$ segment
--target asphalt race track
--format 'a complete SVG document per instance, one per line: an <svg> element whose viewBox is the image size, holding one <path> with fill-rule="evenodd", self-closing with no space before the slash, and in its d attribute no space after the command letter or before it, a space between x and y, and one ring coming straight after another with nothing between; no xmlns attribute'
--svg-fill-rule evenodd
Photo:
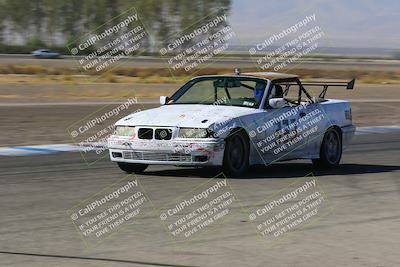
<svg viewBox="0 0 400 267"><path fill-rule="evenodd" d="M1 177L0 196L0 266L199 266L322 266L399 266L400 226L400 136L393 134L358 135L351 146L344 154L340 168L329 171L314 170L308 161L296 161L253 168L246 178L238 179L229 179L228 182L241 202L242 208L235 204L231 210L235 217L203 231L195 240L178 244L173 242L161 223L157 209L218 174L220 170L152 166L138 178L155 208L136 224L128 226L122 233L118 233L94 248L86 249L66 212L76 204L120 179L125 175L112 163L105 159L90 166L84 163L79 153L67 153L50 155L0 158ZM321 219L290 234L283 242L268 248L265 241L255 231L243 207L248 208L311 172L317 178L332 206L332 211Z"/></svg>
<svg viewBox="0 0 400 267"><path fill-rule="evenodd" d="M397 71L400 65L399 60L365 60L359 61L351 60L340 60L336 61L328 60L320 60L318 61L305 59L300 61L301 63L301 67L307 69L341 69L345 68L374 70L378 69L382 71ZM6 65L9 64L29 64L42 65L48 67L77 67L77 61L82 57L77 57L65 55L60 59L37 59L29 55L20 55L16 54L12 55L8 54L0 54L0 64ZM169 66L168 65L167 59L156 57L147 57L138 57L122 59L124 63L123 67L157 68ZM256 67L256 60L245 58L221 58L213 61L213 67L220 68L232 68L232 66L239 66L243 68L252 68ZM293 64L295 68L297 64Z"/></svg>

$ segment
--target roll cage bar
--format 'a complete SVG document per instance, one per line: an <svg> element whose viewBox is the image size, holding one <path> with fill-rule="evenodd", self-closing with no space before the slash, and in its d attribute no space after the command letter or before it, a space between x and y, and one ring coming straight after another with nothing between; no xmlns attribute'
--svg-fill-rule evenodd
<svg viewBox="0 0 400 267"><path fill-rule="evenodd" d="M355 83L355 78L348 82L306 82L302 83L299 78L288 78L284 79L277 79L272 81L270 88L275 84L279 83L281 85L286 87L283 93L284 96L287 96L288 92L289 92L290 86L294 86L298 85L299 89L297 103L293 103L300 105L303 93L308 99L313 104L315 100L303 86L319 86L323 87L323 88L318 97L320 99L324 99L327 91L328 87L346 87L347 90L353 90ZM272 93L270 89L268 94ZM291 101L294 102L296 101Z"/></svg>

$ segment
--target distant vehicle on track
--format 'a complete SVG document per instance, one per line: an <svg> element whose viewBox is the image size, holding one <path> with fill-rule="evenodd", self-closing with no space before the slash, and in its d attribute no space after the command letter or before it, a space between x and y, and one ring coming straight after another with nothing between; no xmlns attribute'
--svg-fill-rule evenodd
<svg viewBox="0 0 400 267"><path fill-rule="evenodd" d="M329 86L343 86L353 90L354 80L347 82L301 82L298 76L282 73L260 72L242 73L238 70L235 74L202 76L191 79L170 97L160 96L160 107L131 114L118 121L115 125L115 132L108 140L110 159L118 164L121 169L129 173L139 173L145 170L149 164L185 166L222 166L224 173L232 177L241 176L252 165L297 159L310 159L318 167L335 167L339 164L343 150L355 133L355 127L352 123L351 107L348 101L324 98ZM318 95L313 96L304 87L323 87Z"/></svg>
<svg viewBox="0 0 400 267"><path fill-rule="evenodd" d="M47 58L51 59L60 58L61 56L61 54L60 53L51 51L47 49L39 49L32 52L32 55L37 58Z"/></svg>

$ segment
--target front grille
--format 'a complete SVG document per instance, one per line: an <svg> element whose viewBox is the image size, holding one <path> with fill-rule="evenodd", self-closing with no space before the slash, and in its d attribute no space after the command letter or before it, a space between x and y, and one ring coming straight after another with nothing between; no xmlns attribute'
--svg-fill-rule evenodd
<svg viewBox="0 0 400 267"><path fill-rule="evenodd" d="M170 140L172 137L172 130L170 129L156 129L155 132L155 139L160 140Z"/></svg>
<svg viewBox="0 0 400 267"><path fill-rule="evenodd" d="M153 139L153 129L151 128L140 128L138 131L138 138L141 139Z"/></svg>
<svg viewBox="0 0 400 267"><path fill-rule="evenodd" d="M160 161L166 161L187 162L192 162L192 158L190 154L185 154L167 153L151 152L129 151L123 151L123 158L126 159L139 160Z"/></svg>

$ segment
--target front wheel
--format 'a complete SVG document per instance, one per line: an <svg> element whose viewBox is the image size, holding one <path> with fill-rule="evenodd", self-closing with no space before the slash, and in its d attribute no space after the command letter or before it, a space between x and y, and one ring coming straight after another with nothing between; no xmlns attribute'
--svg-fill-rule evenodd
<svg viewBox="0 0 400 267"><path fill-rule="evenodd" d="M141 173L149 166L146 164L130 163L122 162L117 162L118 165L120 169L127 173Z"/></svg>
<svg viewBox="0 0 400 267"><path fill-rule="evenodd" d="M249 141L247 136L245 132L242 130L233 134L227 138L225 148L223 162L223 169L224 173L230 177L238 177L244 174L247 170L249 166Z"/></svg>
<svg viewBox="0 0 400 267"><path fill-rule="evenodd" d="M338 166L341 159L342 153L342 141L339 131L331 127L325 134L321 145L320 152L320 159L313 159L312 161L315 166L325 168L330 168Z"/></svg>

